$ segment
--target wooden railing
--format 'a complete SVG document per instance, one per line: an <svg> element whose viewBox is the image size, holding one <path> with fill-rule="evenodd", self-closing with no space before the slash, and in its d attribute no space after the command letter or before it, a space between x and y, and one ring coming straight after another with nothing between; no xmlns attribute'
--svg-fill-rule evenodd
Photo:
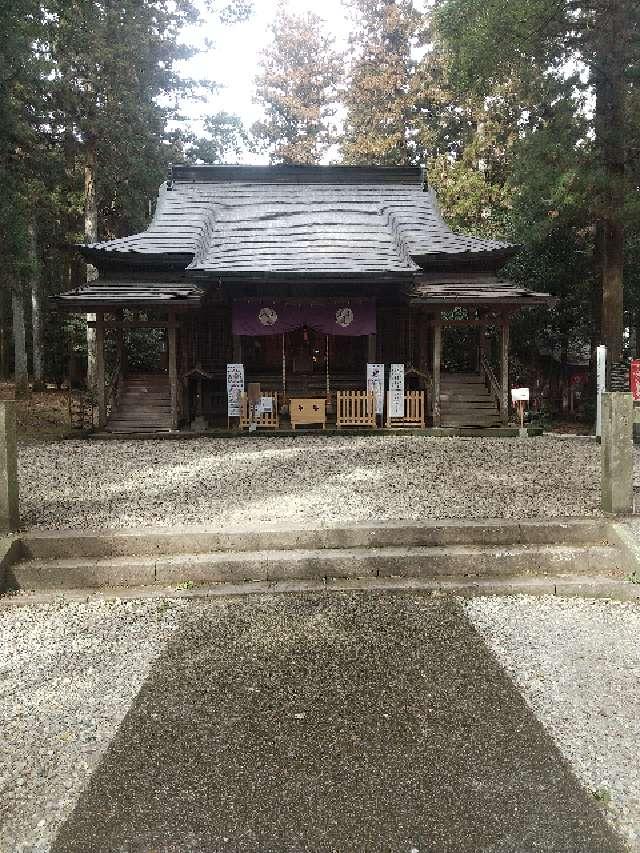
<svg viewBox="0 0 640 853"><path fill-rule="evenodd" d="M344 427L363 427L376 428L376 407L374 394L366 391L337 391L336 422L337 429Z"/></svg>
<svg viewBox="0 0 640 853"><path fill-rule="evenodd" d="M114 410L117 408L122 386L122 372L120 359L118 360L105 387L106 418L108 420Z"/></svg>
<svg viewBox="0 0 640 853"><path fill-rule="evenodd" d="M272 429L276 430L280 428L279 405L279 392L261 392L261 398L271 398L272 402L272 411L263 413L252 418L251 415L248 396L246 392L242 392L240 398L240 416L239 425L240 429L250 429L253 423L256 429Z"/></svg>
<svg viewBox="0 0 640 853"><path fill-rule="evenodd" d="M387 415L386 426L388 429L399 428L425 428L425 391L405 392L404 415L401 417L390 417L391 393L387 394Z"/></svg>
<svg viewBox="0 0 640 853"><path fill-rule="evenodd" d="M485 384L488 389L494 396L498 410L501 410L501 402L502 394L501 387L490 364L484 355L480 360L480 364L481 370L484 376Z"/></svg>

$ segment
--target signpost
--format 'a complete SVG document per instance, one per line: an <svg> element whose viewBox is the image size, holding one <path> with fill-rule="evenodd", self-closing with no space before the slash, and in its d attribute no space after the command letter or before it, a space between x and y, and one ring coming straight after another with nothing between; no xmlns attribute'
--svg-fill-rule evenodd
<svg viewBox="0 0 640 853"><path fill-rule="evenodd" d="M632 394L634 402L640 402L640 359L636 359L631 361L630 372L630 390Z"/></svg>
<svg viewBox="0 0 640 853"><path fill-rule="evenodd" d="M240 417L241 411L241 405L240 396L244 389L245 380L244 373L244 365L240 363L227 364L227 386L228 408L228 420L233 417Z"/></svg>
<svg viewBox="0 0 640 853"><path fill-rule="evenodd" d="M529 402L530 396L529 388L515 388L511 390L512 402L519 412L520 418L520 429L524 431L524 418L525 404Z"/></svg>
<svg viewBox="0 0 640 853"><path fill-rule="evenodd" d="M383 415L384 411L384 392L385 384L384 380L385 368L385 364L367 363L367 391L374 394L376 409L376 415Z"/></svg>
<svg viewBox="0 0 640 853"><path fill-rule="evenodd" d="M403 418L405 414L405 403L404 364L391 364L389 376L389 404L388 418Z"/></svg>
<svg viewBox="0 0 640 853"><path fill-rule="evenodd" d="M596 422L596 436L601 438L602 434L602 395L606 389L606 348L603 344L597 347L597 359L596 394L597 403Z"/></svg>

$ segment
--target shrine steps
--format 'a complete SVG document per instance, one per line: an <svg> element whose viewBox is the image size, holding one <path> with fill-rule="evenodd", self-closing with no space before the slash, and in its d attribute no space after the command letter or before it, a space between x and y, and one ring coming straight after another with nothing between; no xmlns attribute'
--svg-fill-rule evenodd
<svg viewBox="0 0 640 853"><path fill-rule="evenodd" d="M105 427L105 432L118 434L141 433L149 434L167 432L171 430L171 401L169 379L165 374L131 374L124 378L117 405Z"/></svg>
<svg viewBox="0 0 640 853"><path fill-rule="evenodd" d="M96 533L35 533L21 535L10 565L5 566L7 588L35 591L140 587L194 587L228 583L316 580L329 584L332 579L414 578L426 581L475 583L479 579L529 579L542 576L560 578L604 576L621 579L631 569L631 556L605 519L514 521L406 523L335 528L216 531L131 531Z"/></svg>
<svg viewBox="0 0 640 853"><path fill-rule="evenodd" d="M441 378L440 409L441 413L441 426L462 428L466 427L489 428L500 425L501 420L495 400L486 387L482 375L473 373L469 374L442 373Z"/></svg>

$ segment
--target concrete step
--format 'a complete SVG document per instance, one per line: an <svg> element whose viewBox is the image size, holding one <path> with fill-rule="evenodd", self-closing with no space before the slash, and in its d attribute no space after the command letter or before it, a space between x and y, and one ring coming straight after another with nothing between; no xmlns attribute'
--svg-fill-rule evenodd
<svg viewBox="0 0 640 853"><path fill-rule="evenodd" d="M114 586L174 585L189 581L195 584L269 580L319 578L402 577L434 578L518 576L548 574L623 574L624 560L619 550L609 545L570 546L566 545L534 545L502 547L464 546L435 547L431 546L390 547L381 549L359 548L284 550L186 554L175 556L124 557L90 561L85 559L27 560L10 567L7 574L10 587L27 590L94 588Z"/></svg>
<svg viewBox="0 0 640 853"><path fill-rule="evenodd" d="M501 520L441 520L428 522L355 523L349 526L305 527L273 526L226 528L188 527L168 530L143 528L134 530L78 531L33 531L20 535L21 555L25 560L71 558L99 559L112 557L174 555L201 553L275 550L379 548L417 546L504 546L552 544L573 545L609 545L609 524L604 518L559 519Z"/></svg>

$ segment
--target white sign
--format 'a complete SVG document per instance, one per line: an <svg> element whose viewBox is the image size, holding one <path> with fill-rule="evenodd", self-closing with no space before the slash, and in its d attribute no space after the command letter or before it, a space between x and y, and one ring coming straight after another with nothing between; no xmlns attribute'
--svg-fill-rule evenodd
<svg viewBox="0 0 640 853"><path fill-rule="evenodd" d="M513 403L520 402L529 402L530 396L529 388L515 388L511 390L512 401Z"/></svg>
<svg viewBox="0 0 640 853"><path fill-rule="evenodd" d="M273 413L273 398L269 396L261 396L260 400L257 402L255 410L257 416L263 415L267 413Z"/></svg>
<svg viewBox="0 0 640 853"><path fill-rule="evenodd" d="M228 407L228 417L239 417L241 412L240 400L240 396L244 389L245 380L244 373L244 366L240 363L227 364L227 385Z"/></svg>
<svg viewBox="0 0 640 853"><path fill-rule="evenodd" d="M389 406L388 417L395 418L402 418L405 414L405 397L404 374L404 364L391 364L389 376Z"/></svg>
<svg viewBox="0 0 640 853"><path fill-rule="evenodd" d="M602 432L602 394L606 389L606 347L603 345L599 345L596 351L597 356L596 395L597 404L596 421L596 436L601 438Z"/></svg>
<svg viewBox="0 0 640 853"><path fill-rule="evenodd" d="M367 363L367 391L374 394L376 407L376 415L382 415L384 411L384 376L385 368L384 364Z"/></svg>

